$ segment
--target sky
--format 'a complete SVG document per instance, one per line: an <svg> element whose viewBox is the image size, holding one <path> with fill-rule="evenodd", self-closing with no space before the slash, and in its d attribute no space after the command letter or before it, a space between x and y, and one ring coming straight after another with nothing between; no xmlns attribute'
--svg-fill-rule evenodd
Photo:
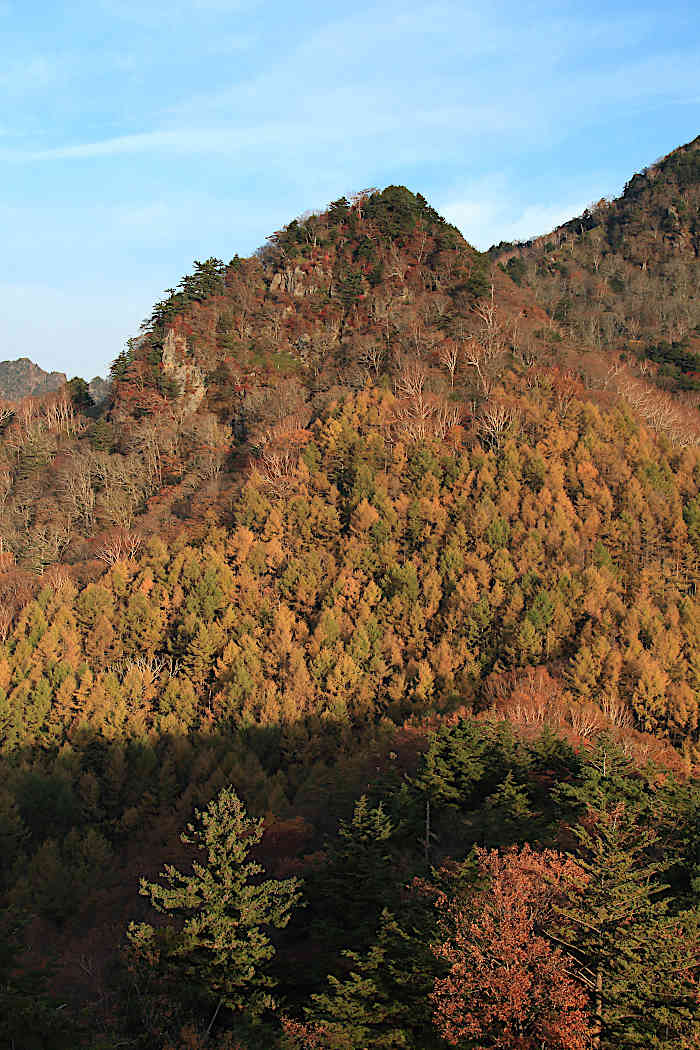
<svg viewBox="0 0 700 1050"><path fill-rule="evenodd" d="M157 299L191 269L193 260L249 254L291 218L362 188L399 183L423 194L481 250L495 242L544 233L601 197L618 195L631 174L700 133L700 15L693 0L582 0L500 0L349 3L264 0L0 0L0 360L28 356L43 367L91 378L106 371Z"/></svg>

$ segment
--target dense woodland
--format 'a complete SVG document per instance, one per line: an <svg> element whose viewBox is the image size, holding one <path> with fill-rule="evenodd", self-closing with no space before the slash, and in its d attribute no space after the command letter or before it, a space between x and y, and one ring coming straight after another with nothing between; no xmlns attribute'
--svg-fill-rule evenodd
<svg viewBox="0 0 700 1050"><path fill-rule="evenodd" d="M0 404L0 1001L0 1045L11 1048L362 1050L369 1047L558 1050L699 1047L700 930L700 424L692 378L697 303L698 139L631 181L622 196L538 242L479 254L421 198L402 187L366 191L290 222L252 258L201 262L162 300L112 368L110 398L97 406L80 378L49 395Z"/></svg>

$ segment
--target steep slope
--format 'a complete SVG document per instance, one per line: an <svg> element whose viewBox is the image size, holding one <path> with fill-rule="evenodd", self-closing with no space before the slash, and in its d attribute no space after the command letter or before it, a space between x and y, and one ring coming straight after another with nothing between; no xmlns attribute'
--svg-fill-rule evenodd
<svg viewBox="0 0 700 1050"><path fill-rule="evenodd" d="M500 244L490 252L514 280L529 288L564 336L582 348L625 351L643 360L648 371L671 389L696 392L700 387L700 136L632 177L619 199L602 201L550 233L525 244Z"/></svg>
<svg viewBox="0 0 700 1050"><path fill-rule="evenodd" d="M185 397L187 408L206 399L206 406L229 418L239 434L257 422L267 422L279 413L267 403L282 376L286 392L303 386L316 395L339 385L357 389L368 375L377 378L399 357L435 354L455 323L468 323L470 305L488 289L487 269L480 255L420 197L401 187L334 202L326 212L296 220L274 235L254 259L235 259L227 266L215 259L196 264L196 273L183 279L177 291L156 306L142 338L114 364L116 414L162 411L175 399Z"/></svg>
<svg viewBox="0 0 700 1050"><path fill-rule="evenodd" d="M60 372L47 372L27 358L21 358L13 361L0 361L0 398L8 400L18 400L25 397L34 397L57 390L68 381L65 374Z"/></svg>
<svg viewBox="0 0 700 1050"><path fill-rule="evenodd" d="M328 973L355 980L341 951L371 952L375 970L409 976L383 997L402 1014L401 1030L377 1045L444 1048L429 1019L436 933L425 913L415 925L406 887L448 857L460 862L475 845L506 848L527 841L560 850L578 819L595 824L581 799L600 799L615 824L631 813L633 838L657 821L680 910L697 875L697 787L685 782L700 753L700 441L694 410L649 384L635 363L610 371L610 355L581 346L521 284L479 255L417 195L392 186L292 222L252 259L207 260L155 309L142 334L114 364L110 399L96 411L79 381L5 412L0 452L0 889L14 910L28 912L29 962L58 959L58 1009L47 1010L43 1048L58 1047L58 1022L73 1018L77 1033L65 1046L290 1047L276 1026L251 1031L219 1003L193 1010L192 991L208 976L198 960L186 981L157 979L158 950L120 960L127 922L152 919L138 895L139 877L192 860L176 836L193 812L230 783L266 826L259 854L274 875L303 874L308 908L276 941L274 972L285 1006L298 1019ZM13 963L0 991L20 1032L37 1014L35 983L21 996ZM375 940L386 908L406 925L403 953ZM314 1029L302 1046L375 1045L373 1028L356 1040L326 1043ZM653 951L684 938L665 926Z"/></svg>
<svg viewBox="0 0 700 1050"><path fill-rule="evenodd" d="M394 186L333 203L327 212L290 223L253 259L201 263L155 311L144 332L114 364L112 399L97 419L82 414L77 384L7 423L2 449L6 495L1 511L3 591L11 656L24 650L10 614L39 591L40 574L58 560L71 569L52 573L52 586L78 585L77 603L93 602L87 583L116 570L129 605L123 617L100 591L93 616L67 604L66 621L88 623L84 658L93 688L106 666L132 667L143 656L160 697L176 665L187 710L184 732L204 718L263 725L338 714L349 725L449 708L458 701L481 706L488 676L545 664L582 704L594 699L617 720L665 735L691 750L697 738L699 689L692 656L696 610L700 461L696 419L654 399L640 377L627 373L625 398L608 382L595 354L582 354L558 334L527 290L487 264L420 196ZM162 545L212 544L219 527L231 605L263 617L250 627L266 654L242 661L238 685L228 681L239 640L218 599L167 593L150 608L154 578L181 570L162 565ZM83 709L81 677L72 673L56 685L67 708L56 723L54 685L27 688L23 672L11 670L5 741L64 737L74 711ZM355 638L364 622L334 608L345 586L353 602L359 580L372 595L373 639L397 636L371 657L341 650L321 659L325 638ZM277 630L293 635L295 678L285 657L278 675L268 648ZM97 706L96 732L123 686L109 678L108 701ZM136 724L147 732L160 723L158 711L138 709ZM649 641L659 630L674 640L660 656ZM285 602L291 621L275 628L274 602ZM171 713L179 726L184 712L177 703ZM330 683L331 667L348 673ZM635 412L633 392L645 401Z"/></svg>

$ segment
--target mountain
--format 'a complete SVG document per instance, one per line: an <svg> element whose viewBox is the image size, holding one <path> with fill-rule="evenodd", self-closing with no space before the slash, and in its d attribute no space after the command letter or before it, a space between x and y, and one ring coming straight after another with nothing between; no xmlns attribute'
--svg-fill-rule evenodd
<svg viewBox="0 0 700 1050"><path fill-rule="evenodd" d="M0 361L0 398L8 400L18 400L29 395L34 397L57 390L67 382L66 374L59 372L47 372L26 358L21 358L14 361Z"/></svg>
<svg viewBox="0 0 700 1050"><path fill-rule="evenodd" d="M677 299L669 265L697 284L689 218L674 240L658 242L630 217L617 241L607 221L546 241L481 255L418 194L396 186L361 193L290 222L250 259L203 260L161 301L111 370L109 397L95 407L81 379L0 416L0 884L12 923L0 927L0 1033L7 1044L55 1047L304 1048L506 1046L691 1048L699 1037L696 999L700 692L700 419L693 394L650 357L657 316L632 339L632 273ZM622 274L620 342L583 325L585 302L602 317L608 300L575 296L604 261L589 257L591 235ZM663 175L645 176L642 189L604 207L621 215L657 215ZM694 208L696 181L667 157L670 193ZM558 318L559 281L570 282L574 320ZM562 274L564 249L577 264Z"/></svg>
<svg viewBox="0 0 700 1050"><path fill-rule="evenodd" d="M490 254L520 286L530 289L536 301L546 310L557 331L580 347L618 351L641 360L662 386L677 391L700 392L700 296L698 292L698 268L700 256L700 136L632 177L618 199L601 201L550 233L523 244L499 244Z"/></svg>
<svg viewBox="0 0 700 1050"><path fill-rule="evenodd" d="M0 519L8 574L5 601L19 610L51 565L62 564L80 589L69 614L82 623L80 588L110 567L146 551L151 571L172 572L161 542L196 549L209 523L218 522L233 543L256 551L256 582L245 598L267 653L267 594L275 592L301 626L298 703L315 719L340 690L343 715L353 725L451 706L457 697L483 706L489 679L536 664L552 672L577 702L596 702L605 716L671 740L692 754L700 743L700 694L694 673L694 631L676 610L694 607L698 548L700 421L693 405L658 390L637 359L625 362L598 347L583 347L534 299L533 290L478 253L418 195L393 186L335 202L324 212L292 221L252 258L198 262L112 366L110 399L87 413L82 381L72 380L61 403L36 401L30 420L7 423L0 464L7 484ZM110 597L103 649L90 616L81 652L99 682L103 660L176 658L187 669L197 711L204 689L228 711L229 680L214 669L234 643L215 613L181 622L168 589L165 608L142 610L139 641ZM358 670L355 655L345 654L355 686L332 684L316 667L320 610L337 620L348 638L361 623L336 607L338 588L353 569L353 542L362 550L364 586L378 588L374 617L380 637L396 636L393 660L380 671ZM254 676L234 702L235 718L255 719L281 717L285 673ZM643 603L676 643L662 659L629 640L646 632L638 610ZM414 639L407 632L411 600L430 610ZM247 578L247 554L221 592L232 596ZM263 536L276 537L268 565ZM663 580L664 600L646 589ZM8 738L25 733L21 716ZM594 608L590 588L601 590Z"/></svg>

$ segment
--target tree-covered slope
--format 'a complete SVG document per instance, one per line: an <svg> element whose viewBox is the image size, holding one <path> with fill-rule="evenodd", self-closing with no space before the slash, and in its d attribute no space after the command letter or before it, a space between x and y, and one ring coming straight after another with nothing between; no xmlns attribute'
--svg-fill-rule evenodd
<svg viewBox="0 0 700 1050"><path fill-rule="evenodd" d="M567 1050L696 1047L695 988L700 647L700 430L693 406L653 384L639 362L600 353L547 313L526 268L492 266L418 196L390 186L289 223L252 259L206 260L167 297L113 366L110 400L95 407L82 380L3 409L0 427L0 877L9 920L0 915L0 1036L12 1045L29 1032L36 1047L243 1048L434 1048L476 1045ZM597 921L630 885L639 889L601 933L571 949L571 925ZM52 983L39 994L30 972L54 956ZM298 875L305 910L275 912L271 902L295 899ZM606 988L604 1010L584 981L593 967ZM191 876L180 874L203 841L209 850ZM574 253L588 251L585 230L572 239ZM500 944L496 969L478 961ZM177 845L196 805L196 822Z"/></svg>
<svg viewBox="0 0 700 1050"><path fill-rule="evenodd" d="M485 414L467 441L459 427L415 439L412 430L434 407L427 394L400 399L390 392L370 390L332 406L308 429L283 434L258 463L228 508L165 542L154 536L138 552L116 551L110 567L76 589L64 573L54 573L40 595L7 624L2 679L4 745L11 749L29 742L57 746L85 723L102 735L217 726L291 726L307 718L331 718L349 726L388 717L398 724L408 716L485 703L481 692L487 676L542 663L557 671L579 705L595 702L616 718L690 746L698 730L697 582L700 452L658 448L645 430L620 408L604 410L574 396L561 407L561 393L545 375L533 391L512 377L513 403L504 406L505 424Z"/></svg>
<svg viewBox="0 0 700 1050"><path fill-rule="evenodd" d="M650 372L672 389L695 392L700 388L700 298L698 294L700 259L700 137L632 176L619 199L601 201L550 233L525 244L500 244L490 252L516 282L529 288L564 335L582 347L626 352L643 360Z"/></svg>

